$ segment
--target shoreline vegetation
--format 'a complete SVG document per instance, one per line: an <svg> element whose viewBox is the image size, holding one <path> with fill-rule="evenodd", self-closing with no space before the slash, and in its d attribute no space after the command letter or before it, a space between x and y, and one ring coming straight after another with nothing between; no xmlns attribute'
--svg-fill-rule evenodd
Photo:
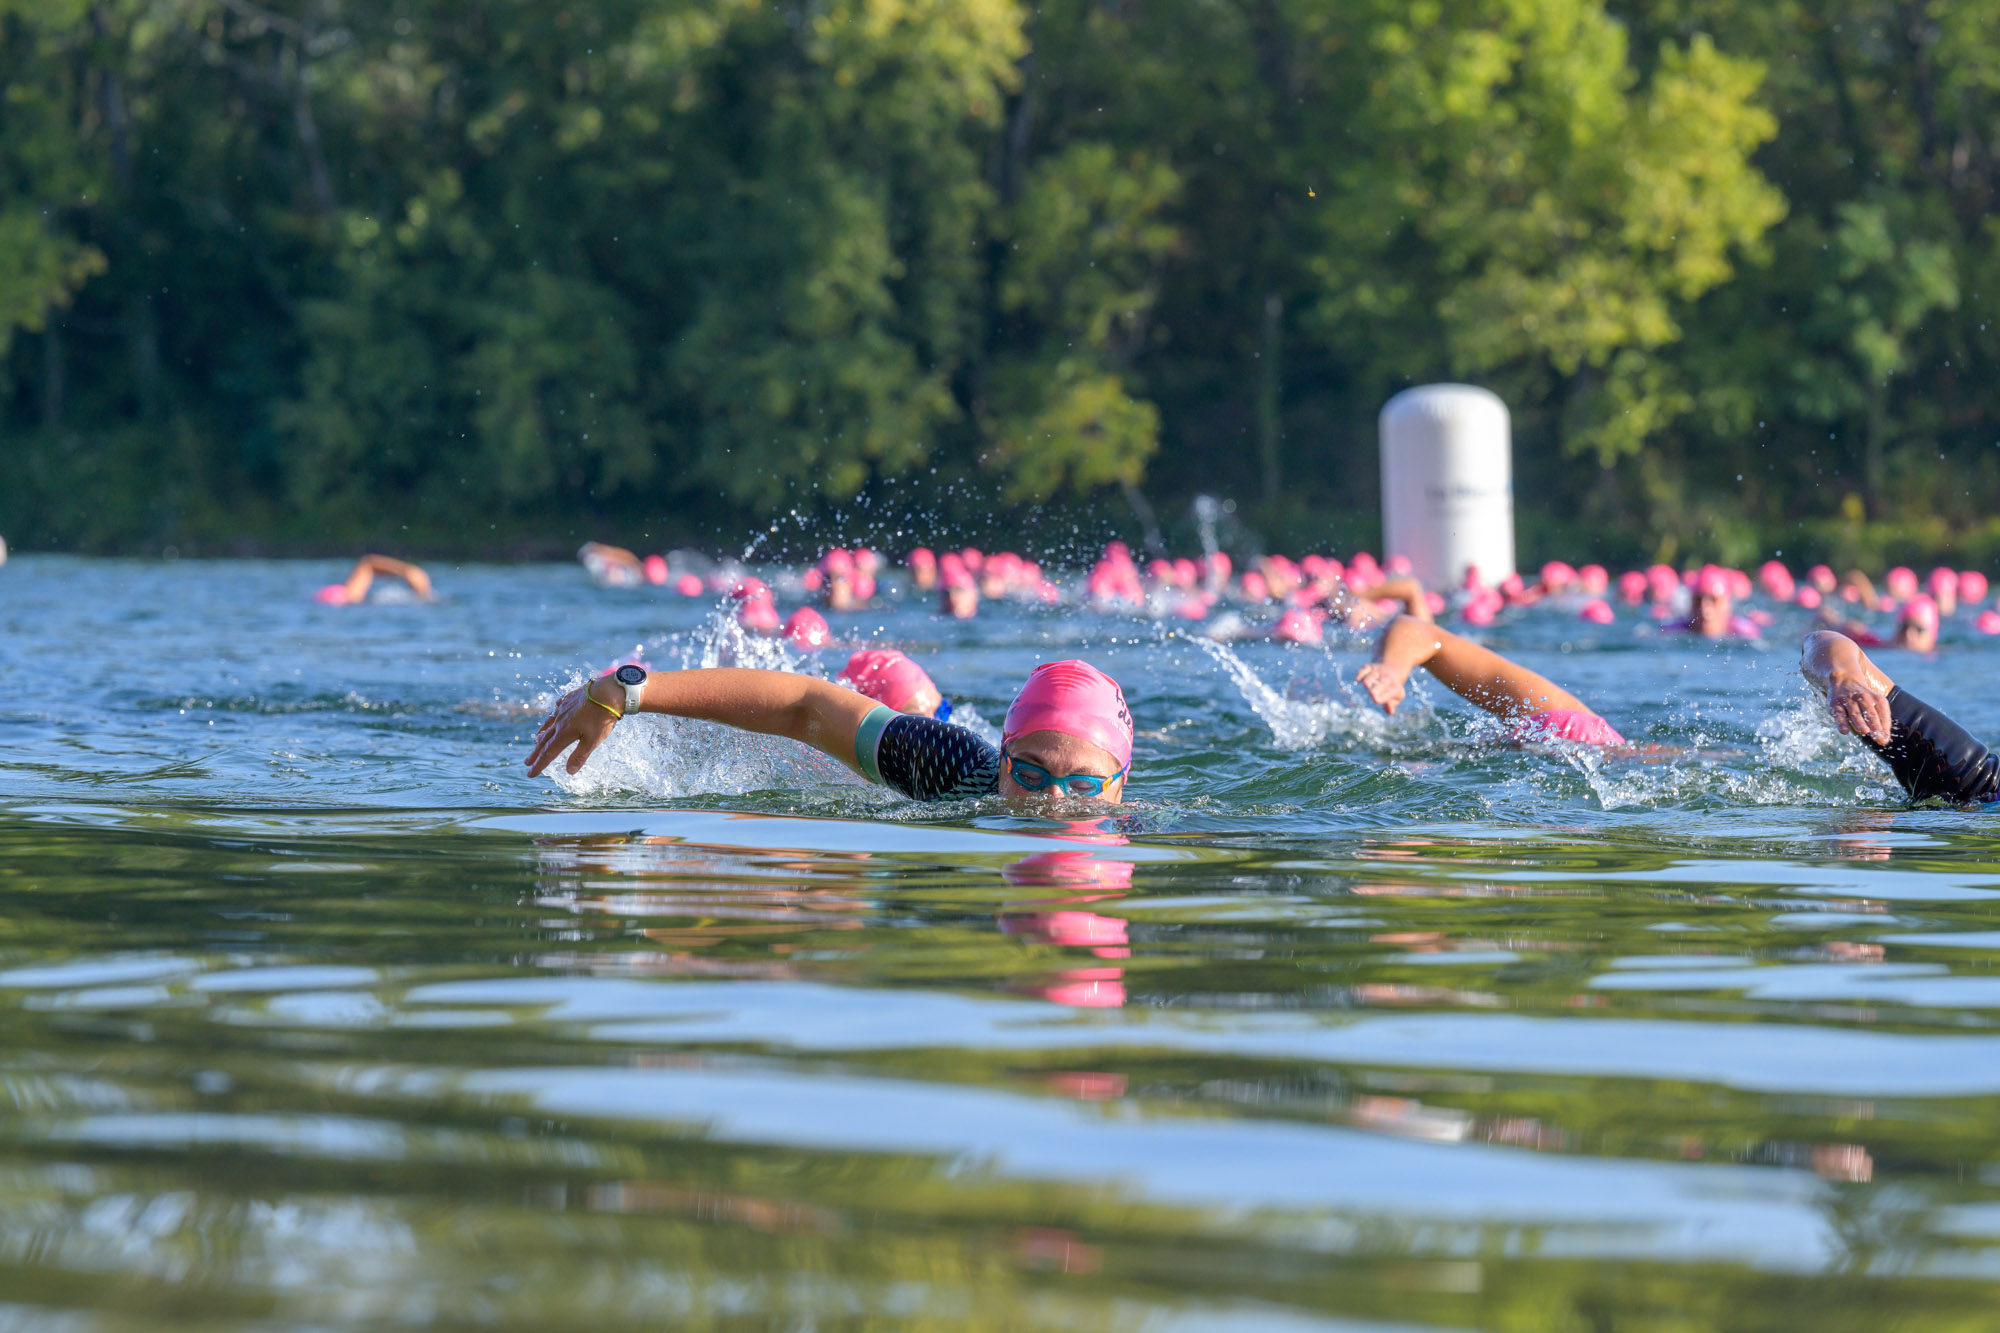
<svg viewBox="0 0 2000 1333"><path fill-rule="evenodd" d="M1458 379L1491 387L1512 409L1523 556L1580 549L1608 561L2000 562L2000 286L2000 35L1975 6L1803 0L1290 0L1254 5L777 0L0 0L0 531L20 551L564 557L585 540L734 551L755 532L782 558L834 540L996 540L1057 555L1157 527L1183 549L1196 494L1234 498L1237 544L1299 549L1378 547L1375 413L1408 384Z"/></svg>

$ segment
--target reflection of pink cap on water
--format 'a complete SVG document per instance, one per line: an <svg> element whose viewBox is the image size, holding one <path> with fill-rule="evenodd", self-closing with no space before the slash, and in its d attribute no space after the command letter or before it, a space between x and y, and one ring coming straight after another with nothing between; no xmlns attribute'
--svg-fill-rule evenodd
<svg viewBox="0 0 2000 1333"><path fill-rule="evenodd" d="M1890 595L1898 601L1906 601L1918 592L1918 580L1913 570L1903 566L1897 566L1889 570L1885 576L1884 583Z"/></svg>
<svg viewBox="0 0 2000 1333"><path fill-rule="evenodd" d="M1124 889L1132 885L1134 866L1130 862L1105 859L1088 850L1065 850L1032 854L1003 868L1003 875L1008 883L1018 885L1088 886Z"/></svg>
<svg viewBox="0 0 2000 1333"><path fill-rule="evenodd" d="M323 586L315 592L314 597L317 602L330 605L348 605L350 600L345 584L336 583Z"/></svg>
<svg viewBox="0 0 2000 1333"><path fill-rule="evenodd" d="M1603 625L1612 623L1615 619L1615 613L1609 603L1601 598L1588 601L1579 611L1580 618L1592 623Z"/></svg>
<svg viewBox="0 0 2000 1333"><path fill-rule="evenodd" d="M830 627L824 617L811 607L800 607L784 623L783 636L796 647L812 650L826 647L831 639Z"/></svg>
<svg viewBox="0 0 2000 1333"><path fill-rule="evenodd" d="M1084 661L1070 660L1043 664L1035 668L1008 710L1002 729L1003 746L1023 735L1046 730L1060 732L1094 743L1109 753L1122 769L1130 765L1133 741L1133 722L1121 689L1110 677Z"/></svg>
<svg viewBox="0 0 2000 1333"><path fill-rule="evenodd" d="M1901 610L1900 621L1925 629L1933 630L1937 628L1939 623L1939 608L1937 602L1927 594L1917 594L1908 601Z"/></svg>
<svg viewBox="0 0 2000 1333"><path fill-rule="evenodd" d="M862 694L898 711L904 711L916 695L927 689L936 692L936 687L926 672L904 653L891 649L865 649L854 653L837 678Z"/></svg>
<svg viewBox="0 0 2000 1333"><path fill-rule="evenodd" d="M1294 608L1283 613L1272 630L1272 638L1284 642L1307 644L1316 644L1323 641L1323 632L1319 623L1305 610Z"/></svg>
<svg viewBox="0 0 2000 1333"><path fill-rule="evenodd" d="M1127 925L1125 919L1084 911L1054 911L1002 915L1000 925L1004 934L1067 947L1089 947L1100 957L1123 957L1129 955Z"/></svg>
<svg viewBox="0 0 2000 1333"><path fill-rule="evenodd" d="M648 582L656 586L666 583L669 571L667 562L663 556L656 554L645 556L642 564L643 572Z"/></svg>

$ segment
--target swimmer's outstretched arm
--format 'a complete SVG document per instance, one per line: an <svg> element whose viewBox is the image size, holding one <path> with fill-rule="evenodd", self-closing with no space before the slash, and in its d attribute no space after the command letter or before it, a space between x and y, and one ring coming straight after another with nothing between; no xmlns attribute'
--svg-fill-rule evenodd
<svg viewBox="0 0 2000 1333"><path fill-rule="evenodd" d="M378 554L371 553L361 556L345 582L349 603L358 603L364 599L376 575L385 575L404 579L418 596L426 601L433 598L432 586L427 574L420 566Z"/></svg>
<svg viewBox="0 0 2000 1333"><path fill-rule="evenodd" d="M861 723L878 704L868 697L829 682L784 672L737 668L712 668L650 674L644 685L641 711L714 721L743 730L785 737L810 746L856 769L855 739ZM618 720L611 711L623 707L623 687L600 677L564 695L539 729L526 762L530 776L539 776L565 749L575 746L564 768L576 774Z"/></svg>
<svg viewBox="0 0 2000 1333"><path fill-rule="evenodd" d="M1373 700L1392 716L1405 695L1407 677L1414 667L1422 665L1447 688L1482 709L1510 719L1556 710L1595 712L1572 695L1536 673L1443 628L1411 616L1398 616L1387 628L1377 646L1375 660L1357 672L1357 679Z"/></svg>
<svg viewBox="0 0 2000 1333"><path fill-rule="evenodd" d="M1853 640L1836 630L1822 629L1808 634L1802 644L1801 672L1823 695L1839 731L1856 734L1886 746L1890 739L1892 717L1888 695L1895 687L1893 681L1880 671Z"/></svg>
<svg viewBox="0 0 2000 1333"><path fill-rule="evenodd" d="M1354 596L1366 602L1393 600L1401 603L1410 617L1425 622L1432 620L1424 589L1415 577L1399 576L1368 587L1349 587Z"/></svg>

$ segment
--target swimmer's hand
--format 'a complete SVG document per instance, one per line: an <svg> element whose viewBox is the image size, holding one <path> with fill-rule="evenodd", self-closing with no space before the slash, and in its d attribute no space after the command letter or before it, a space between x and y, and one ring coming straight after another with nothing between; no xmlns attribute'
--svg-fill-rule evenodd
<svg viewBox="0 0 2000 1333"><path fill-rule="evenodd" d="M592 681L565 694L537 731L534 746L525 762L530 776L539 776L566 749L575 745L564 768L571 775L578 773L590 756L609 734L618 719L611 711L593 702L586 696Z"/></svg>
<svg viewBox="0 0 2000 1333"><path fill-rule="evenodd" d="M1860 677L1843 673L1832 676L1828 681L1827 702L1837 729L1843 733L1856 734L1885 745L1890 741L1892 717L1890 706L1885 694L1871 687Z"/></svg>
<svg viewBox="0 0 2000 1333"><path fill-rule="evenodd" d="M1373 701L1384 709L1385 713L1392 716L1406 695L1406 684L1409 673L1408 667L1394 666L1384 662L1371 662L1358 669L1355 680L1366 690Z"/></svg>

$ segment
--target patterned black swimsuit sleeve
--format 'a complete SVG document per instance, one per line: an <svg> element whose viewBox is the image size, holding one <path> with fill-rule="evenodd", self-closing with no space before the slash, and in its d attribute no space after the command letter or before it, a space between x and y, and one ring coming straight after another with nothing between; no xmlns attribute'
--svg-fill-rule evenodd
<svg viewBox="0 0 2000 1333"><path fill-rule="evenodd" d="M1940 798L1959 803L1992 802L2000 792L2000 758L1946 715L1896 686L1887 696L1892 715L1891 738L1885 746L1863 736L1862 740L1888 764L1912 799Z"/></svg>
<svg viewBox="0 0 2000 1333"><path fill-rule="evenodd" d="M879 707L864 722L857 737L857 756L863 774L912 799L927 802L965 800L997 793L1001 758L998 749L966 729L927 717L901 714Z"/></svg>

